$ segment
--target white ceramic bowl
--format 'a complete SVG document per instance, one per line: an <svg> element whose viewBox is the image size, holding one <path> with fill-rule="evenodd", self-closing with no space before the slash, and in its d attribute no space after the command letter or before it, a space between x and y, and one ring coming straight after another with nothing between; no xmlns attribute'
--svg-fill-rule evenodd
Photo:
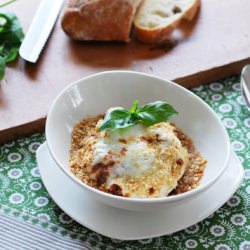
<svg viewBox="0 0 250 250"><path fill-rule="evenodd" d="M54 101L48 114L46 125L46 137L50 153L59 167L75 182L79 184L83 190L90 192L92 196L102 202L115 207L132 210L150 210L167 207L166 205L180 202L184 202L186 198L191 198L214 183L224 171L229 161L230 149L229 139L226 130L212 109L198 97L186 89L168 80L141 73L125 71L111 71L100 73L86 77L70 85L61 92ZM69 154L71 139L71 133L75 124L85 117L104 113L108 108L116 106L121 106L129 109L136 98L140 101L140 105L158 100L167 101L180 113L171 120L188 135L192 138L197 148L208 162L204 175L198 188L188 192L174 196L159 198L150 198L146 199L130 198L121 197L99 191L83 183L72 174L69 168Z"/></svg>

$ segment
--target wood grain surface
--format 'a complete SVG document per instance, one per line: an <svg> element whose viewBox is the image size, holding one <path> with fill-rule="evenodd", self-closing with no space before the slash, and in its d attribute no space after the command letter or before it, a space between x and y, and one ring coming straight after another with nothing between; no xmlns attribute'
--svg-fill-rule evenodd
<svg viewBox="0 0 250 250"><path fill-rule="evenodd" d="M6 70L5 80L0 85L0 143L43 130L46 115L52 101L59 92L70 83L90 74L107 70L130 70L148 73L169 79L187 87L192 87L239 73L244 65L250 62L250 0L203 0L201 10L192 22L183 21L169 42L163 45L148 45L138 42L133 35L129 44L116 42L76 42L69 39L63 32L60 25L60 17L45 48L36 64L28 63L21 59L9 65ZM40 1L36 0L20 0L1 10L11 11L16 13L27 31Z"/></svg>

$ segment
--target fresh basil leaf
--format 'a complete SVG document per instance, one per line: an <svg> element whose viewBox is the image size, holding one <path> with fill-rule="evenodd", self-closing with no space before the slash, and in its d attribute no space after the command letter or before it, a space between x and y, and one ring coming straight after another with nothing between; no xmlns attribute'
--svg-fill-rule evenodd
<svg viewBox="0 0 250 250"><path fill-rule="evenodd" d="M124 128L134 125L137 121L132 117L130 112L127 110L123 109L119 110L121 109L117 110L114 110L109 113L105 116L104 120L101 125L99 129L100 131L117 129Z"/></svg>
<svg viewBox="0 0 250 250"><path fill-rule="evenodd" d="M130 110L120 109L114 110L106 115L103 122L100 127L100 131L126 128L140 122L145 125L150 126L162 122L166 121L174 115L178 113L171 105L165 102L159 101L147 104L138 109L138 100L136 100Z"/></svg>
<svg viewBox="0 0 250 250"><path fill-rule="evenodd" d="M19 50L19 48L24 37L24 34L20 23L18 19L15 14L11 13L0 13L0 58L1 56L0 69L0 79L3 79L4 75L4 70L6 63L14 61L18 56ZM14 1L12 1L7 2L10 3Z"/></svg>
<svg viewBox="0 0 250 250"><path fill-rule="evenodd" d="M19 50L16 48L11 48L8 53L5 59L5 61L6 63L14 61L18 56L18 54Z"/></svg>
<svg viewBox="0 0 250 250"><path fill-rule="evenodd" d="M0 18L4 19L5 21L5 23L0 27L4 27L3 28L0 33L0 45L3 45L7 47L19 47L24 37L24 34L20 23L18 19L15 14L9 13L0 13Z"/></svg>
<svg viewBox="0 0 250 250"><path fill-rule="evenodd" d="M143 106L137 111L137 115L141 122L147 126L149 126L153 125L157 123L163 122L167 120L173 116L174 115L178 114L178 112L169 104L165 102L159 101L155 101L157 102L150 103Z"/></svg>
<svg viewBox="0 0 250 250"><path fill-rule="evenodd" d="M4 77L5 67L5 61L0 55L0 79L1 81Z"/></svg>
<svg viewBox="0 0 250 250"><path fill-rule="evenodd" d="M132 113L136 112L139 102L137 99L136 101L134 101L132 108L130 110L131 114Z"/></svg>

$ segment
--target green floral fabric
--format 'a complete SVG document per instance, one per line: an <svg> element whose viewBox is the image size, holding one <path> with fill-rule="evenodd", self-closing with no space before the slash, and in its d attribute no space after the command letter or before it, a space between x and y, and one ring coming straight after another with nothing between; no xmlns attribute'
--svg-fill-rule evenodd
<svg viewBox="0 0 250 250"><path fill-rule="evenodd" d="M20 220L31 222L39 227L43 227L52 232L65 236L82 240L90 245L95 249L206 249L227 250L231 249L250 250L250 113L247 109L240 92L240 85L238 76L233 78L192 89L193 92L199 96L213 108L220 118L227 129L230 137L232 146L243 165L245 170L244 182L239 189L223 207L203 221L177 233L170 235L152 239L133 241L120 241L104 237L78 224L60 210L50 197L43 185L36 162L35 153L40 144L45 141L44 134L35 134L29 137L8 143L0 146L0 210Z"/></svg>

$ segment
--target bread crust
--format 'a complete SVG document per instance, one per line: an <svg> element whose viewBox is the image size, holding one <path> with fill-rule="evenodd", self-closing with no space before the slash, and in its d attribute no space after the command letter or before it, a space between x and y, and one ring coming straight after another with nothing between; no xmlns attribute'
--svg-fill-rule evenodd
<svg viewBox="0 0 250 250"><path fill-rule="evenodd" d="M201 4L201 0L196 0L193 6L188 9L184 15L183 18L189 21L191 21L195 16L199 9Z"/></svg>
<svg viewBox="0 0 250 250"><path fill-rule="evenodd" d="M130 39L130 34L133 18L135 14L137 8L142 0L72 0L68 0L65 7L64 12L61 23L64 31L68 36L75 40L93 40L108 41L112 40L128 42Z"/></svg>
<svg viewBox="0 0 250 250"><path fill-rule="evenodd" d="M201 3L201 0L195 0L194 4L191 6L177 18L171 23L161 28L150 29L139 25L137 17L137 14L135 17L134 24L136 33L138 40L139 40L146 43L162 43L167 40L169 39L169 37L177 26L178 26L181 21L181 20L185 19L189 21L193 19L199 8Z"/></svg>

